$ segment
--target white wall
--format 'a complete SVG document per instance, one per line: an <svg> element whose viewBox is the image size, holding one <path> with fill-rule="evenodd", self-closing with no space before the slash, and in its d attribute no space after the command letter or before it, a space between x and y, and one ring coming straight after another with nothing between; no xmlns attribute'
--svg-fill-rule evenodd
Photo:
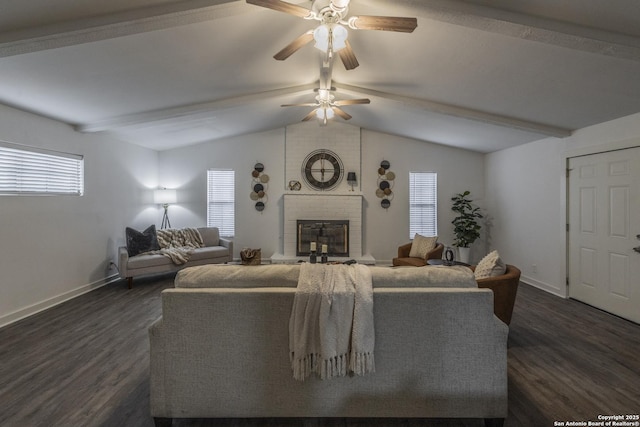
<svg viewBox="0 0 640 427"><path fill-rule="evenodd" d="M561 158L564 142L552 138L501 151L486 156L486 172L487 206L493 217L491 248L498 250L505 262L515 265L521 269L523 280L546 290L560 295L564 294L564 256L563 238L565 224L561 206L562 188L561 180L564 171L561 167Z"/></svg>
<svg viewBox="0 0 640 427"><path fill-rule="evenodd" d="M283 251L282 197L285 190L285 129L230 138L159 153L162 186L178 189L178 205L169 207L172 227L201 226L206 225L206 168L227 168L236 170L236 221L235 258L242 247L262 248L263 258ZM439 185L439 233L443 242L450 244L453 239L451 222L453 218L450 199L454 194L469 189L480 206L484 197L484 154L368 131L362 129L362 169L358 178L364 199L364 217L365 223L363 252L373 255L378 262L387 263L396 255L398 246L409 241L408 205L408 171L434 171L438 173ZM255 210L249 196L251 189L251 172L256 162L262 162L270 178L266 210L260 213ZM391 208L384 210L375 194L380 162L386 159L391 163L391 170L397 174ZM484 253L483 243L477 243L476 258ZM308 123L310 127L319 126L315 123Z"/></svg>
<svg viewBox="0 0 640 427"><path fill-rule="evenodd" d="M157 186L157 152L117 141L104 136L80 134L64 124L0 105L0 140L83 155L85 163L85 195L81 197L71 196L0 196L0 261L2 274L0 280L0 326L8 323L105 284L117 271L108 268L110 260L115 260L116 246L124 244L125 226L143 227L153 222L158 215L157 207L149 204L149 192L145 189Z"/></svg>
<svg viewBox="0 0 640 427"><path fill-rule="evenodd" d="M640 146L640 113L579 130L570 137L561 140L551 138L486 155L486 171L487 207L495 216L492 246L500 251L506 261L521 268L524 281L561 296L567 296L566 281L566 257L567 253L566 234L566 161L568 157L631 147Z"/></svg>

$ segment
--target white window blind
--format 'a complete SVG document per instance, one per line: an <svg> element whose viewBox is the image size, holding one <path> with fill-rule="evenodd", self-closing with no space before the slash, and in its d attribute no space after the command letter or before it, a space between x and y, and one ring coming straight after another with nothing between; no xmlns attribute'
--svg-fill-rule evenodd
<svg viewBox="0 0 640 427"><path fill-rule="evenodd" d="M410 172L410 239L413 239L416 233L426 236L435 236L438 234L437 227L437 174L432 172Z"/></svg>
<svg viewBox="0 0 640 427"><path fill-rule="evenodd" d="M82 195L84 191L84 172L83 157L79 155L57 152L0 141L0 195Z"/></svg>
<svg viewBox="0 0 640 427"><path fill-rule="evenodd" d="M207 171L207 225L210 227L218 227L221 236L228 237L233 237L235 233L235 175L233 170L223 170L211 169Z"/></svg>

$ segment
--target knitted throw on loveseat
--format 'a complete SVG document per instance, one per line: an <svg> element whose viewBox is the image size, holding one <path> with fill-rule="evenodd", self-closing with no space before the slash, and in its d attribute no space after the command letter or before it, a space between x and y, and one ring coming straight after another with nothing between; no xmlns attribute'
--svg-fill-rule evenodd
<svg viewBox="0 0 640 427"><path fill-rule="evenodd" d="M199 231L195 228L184 228L180 229L165 229L157 230L157 238L160 250L149 252L155 254L161 254L171 259L174 264L181 265L187 263L193 250L197 248L204 247L203 239Z"/></svg>

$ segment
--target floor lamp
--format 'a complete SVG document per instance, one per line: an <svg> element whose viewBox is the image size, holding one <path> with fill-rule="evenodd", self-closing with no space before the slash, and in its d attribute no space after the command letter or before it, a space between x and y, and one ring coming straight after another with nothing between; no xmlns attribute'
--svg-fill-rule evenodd
<svg viewBox="0 0 640 427"><path fill-rule="evenodd" d="M154 203L162 205L164 209L164 213L161 226L161 229L171 228L171 226L168 215L168 210L169 204L174 204L177 200L176 189L158 189L154 191Z"/></svg>

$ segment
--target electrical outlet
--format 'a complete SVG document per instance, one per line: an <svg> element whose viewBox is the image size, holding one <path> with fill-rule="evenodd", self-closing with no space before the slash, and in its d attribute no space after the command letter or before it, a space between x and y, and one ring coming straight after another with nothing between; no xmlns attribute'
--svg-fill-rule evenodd
<svg viewBox="0 0 640 427"><path fill-rule="evenodd" d="M537 274L538 272L538 266L535 264L534 263L531 267L531 270L533 274Z"/></svg>

